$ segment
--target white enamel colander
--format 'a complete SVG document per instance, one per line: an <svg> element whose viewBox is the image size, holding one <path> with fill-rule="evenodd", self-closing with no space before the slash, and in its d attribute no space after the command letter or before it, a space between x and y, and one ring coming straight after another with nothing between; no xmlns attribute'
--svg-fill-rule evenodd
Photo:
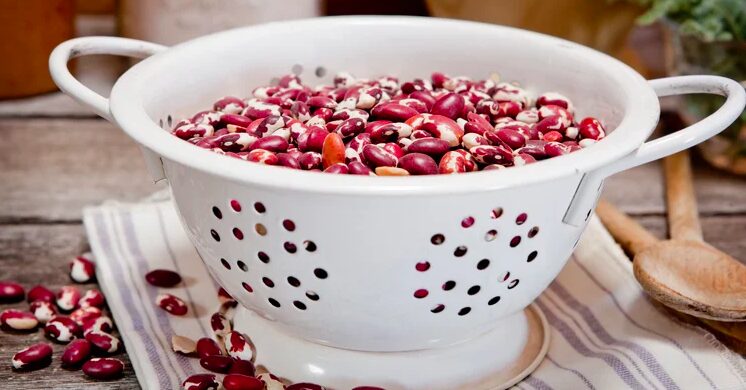
<svg viewBox="0 0 746 390"><path fill-rule="evenodd" d="M688 76L647 81L629 67L608 56L571 42L521 30L471 22L405 17L334 17L267 24L222 32L169 48L129 39L96 37L74 39L57 46L50 59L51 74L61 89L122 128L141 146L154 180L168 179L182 221L194 245L220 284L244 306L275 323L278 329L306 340L330 346L362 351L405 351L452 345L485 333L530 304L559 273L574 248L595 205L604 178L619 171L654 160L695 145L721 131L741 113L746 98L743 88L733 81L715 76ZM209 152L176 138L167 131L174 122L201 110L224 95L249 96L252 88L293 70L308 84L329 83L334 74L344 70L363 78L389 74L405 78L426 77L433 71L483 78L495 72L534 91L558 91L572 99L580 116L596 116L612 131L604 141L578 152L523 167L448 176L406 177L373 177L321 174L250 163ZM659 96L706 92L728 97L724 105L707 119L678 132L646 143L659 117ZM107 100L82 85L69 73L66 63L73 57L94 54L112 54L146 58L120 77ZM472 226L461 225L465 218L474 218Z"/></svg>

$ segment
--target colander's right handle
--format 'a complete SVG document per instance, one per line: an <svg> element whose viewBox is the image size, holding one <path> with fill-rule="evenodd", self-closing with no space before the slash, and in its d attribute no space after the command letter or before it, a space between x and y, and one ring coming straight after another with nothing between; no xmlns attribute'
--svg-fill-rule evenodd
<svg viewBox="0 0 746 390"><path fill-rule="evenodd" d="M726 96L726 102L715 112L702 120L676 132L654 140L643 143L636 151L594 171L585 174L563 219L565 223L575 226L581 226L589 217L600 192L600 188L605 178L615 173L674 154L697 144L721 132L736 120L742 113L746 104L746 91L738 82L724 77L700 75L702 76L683 76L658 79L650 81L651 86L659 97L685 94L702 93Z"/></svg>
<svg viewBox="0 0 746 390"><path fill-rule="evenodd" d="M70 59L85 55L103 54L118 55L140 58L146 58L166 49L165 46L137 40L117 37L82 37L66 41L57 46L50 55L49 64L50 72L54 81L61 90L83 104L91 108L99 115L107 120L112 121L109 105L109 100L85 86L72 75L67 66Z"/></svg>

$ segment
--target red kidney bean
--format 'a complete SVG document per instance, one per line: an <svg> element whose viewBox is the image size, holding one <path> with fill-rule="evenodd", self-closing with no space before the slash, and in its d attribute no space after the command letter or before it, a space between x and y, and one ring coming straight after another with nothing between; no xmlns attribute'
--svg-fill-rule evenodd
<svg viewBox="0 0 746 390"><path fill-rule="evenodd" d="M33 313L14 309L5 309L0 315L0 324L4 327L16 330L31 330L36 328L39 322Z"/></svg>
<svg viewBox="0 0 746 390"><path fill-rule="evenodd" d="M547 142L557 142L561 141L563 137L561 133L557 131L549 131L543 135L542 139Z"/></svg>
<svg viewBox="0 0 746 390"><path fill-rule="evenodd" d="M514 150L520 148L524 146L528 140L528 136L515 130L506 127L497 130L493 132L488 132L488 138L496 144L502 144ZM494 134L494 139L490 136Z"/></svg>
<svg viewBox="0 0 746 390"><path fill-rule="evenodd" d="M459 117L463 111L464 105L464 100L462 96L456 93L451 92L444 95L437 99L433 105L430 113L447 117L454 120Z"/></svg>
<svg viewBox="0 0 746 390"><path fill-rule="evenodd" d="M370 132L370 140L375 143L394 142L401 138L407 137L411 135L412 129L408 124L396 122L398 123L388 123L377 127Z"/></svg>
<svg viewBox="0 0 746 390"><path fill-rule="evenodd" d="M45 333L49 338L62 343L66 343L72 340L76 336L80 334L80 327L73 320L68 317L57 315L48 320L44 329Z"/></svg>
<svg viewBox="0 0 746 390"><path fill-rule="evenodd" d="M527 165L533 163L537 161L532 155L525 153L516 153L514 157L514 161L513 162L515 166L520 166Z"/></svg>
<svg viewBox="0 0 746 390"><path fill-rule="evenodd" d="M104 295L99 290L95 289L90 289L85 292L79 301L78 305L82 308L89 307L96 307L100 308L104 306L105 302Z"/></svg>
<svg viewBox="0 0 746 390"><path fill-rule="evenodd" d="M249 361L253 360L253 353L250 345L245 336L238 332L234 331L228 333L224 340L226 350L229 356L235 359Z"/></svg>
<svg viewBox="0 0 746 390"><path fill-rule="evenodd" d="M465 131L469 130L468 132L476 133L482 135L487 131L492 131L493 127L488 120L481 115L476 113L467 113L467 119L468 123L465 126Z"/></svg>
<svg viewBox="0 0 746 390"><path fill-rule="evenodd" d="M264 390L264 383L260 380L251 376L244 375L238 374L229 374L224 377L222 384L225 390Z"/></svg>
<svg viewBox="0 0 746 390"><path fill-rule="evenodd" d="M270 151L262 149L257 149L250 151L246 157L247 160L267 165L277 165L278 160L276 154Z"/></svg>
<svg viewBox="0 0 746 390"><path fill-rule="evenodd" d="M442 73L438 72L433 72L431 75L431 82L433 87L436 88L442 88L444 83L450 79L448 76Z"/></svg>
<svg viewBox="0 0 746 390"><path fill-rule="evenodd" d="M89 321L102 316L103 314L99 308L95 307L87 307L83 308L79 308L72 312L69 316L72 320L82 327L85 323Z"/></svg>
<svg viewBox="0 0 746 390"><path fill-rule="evenodd" d="M497 101L492 103L490 107L490 113L493 118L500 118L504 117L515 118L520 111L521 113L522 107L519 103L513 101L509 101L499 102Z"/></svg>
<svg viewBox="0 0 746 390"><path fill-rule="evenodd" d="M325 139L322 148L322 165L324 169L328 168L333 165L339 163L344 164L345 158L345 146L341 136L335 133L329 133Z"/></svg>
<svg viewBox="0 0 746 390"><path fill-rule="evenodd" d="M113 323L111 319L107 316L102 316L97 318L89 320L84 323L82 327L84 334L95 331L106 333L112 332L113 327Z"/></svg>
<svg viewBox="0 0 746 390"><path fill-rule="evenodd" d="M395 167L398 161L397 157L383 148L377 145L373 144L367 144L363 149L363 155L368 165L374 167Z"/></svg>
<svg viewBox="0 0 746 390"><path fill-rule="evenodd" d="M221 337L226 335L231 332L231 324L225 316L220 313L214 313L211 317L210 323L214 334Z"/></svg>
<svg viewBox="0 0 746 390"><path fill-rule="evenodd" d="M247 128L253 122L252 119L242 115L232 114L226 113L221 116L220 122L225 125L232 125L243 128Z"/></svg>
<svg viewBox="0 0 746 390"><path fill-rule="evenodd" d="M563 155L570 153L570 147L561 143L557 142L548 141L544 147L545 154L549 157L555 157Z"/></svg>
<svg viewBox="0 0 746 390"><path fill-rule="evenodd" d="M91 352L91 343L85 339L76 339L69 343L67 347L65 348L61 357L62 365L66 367L73 367L78 365L85 361L89 356Z"/></svg>
<svg viewBox="0 0 746 390"><path fill-rule="evenodd" d="M231 357L227 356L217 355L211 355L200 358L200 365L204 368L211 371L219 373L227 373L233 361Z"/></svg>
<svg viewBox="0 0 746 390"><path fill-rule="evenodd" d="M239 359L234 359L233 363L228 372L230 374L239 374L249 376L255 376L255 366L251 361Z"/></svg>
<svg viewBox="0 0 746 390"><path fill-rule="evenodd" d="M171 340L171 345L174 352L180 353L185 355L189 355L195 353L197 345L195 341L191 339L184 336L176 335L172 335Z"/></svg>
<svg viewBox="0 0 746 390"><path fill-rule="evenodd" d="M40 300L49 302L53 303L56 301L56 297L55 293L45 287L40 285L37 285L29 290L27 298L28 302L32 302ZM2 285L0 285L0 290L2 290Z"/></svg>
<svg viewBox="0 0 746 390"><path fill-rule="evenodd" d="M476 146L483 145L490 145L493 143L488 139L483 136L476 133L469 133L463 135L461 144L464 148L469 149ZM488 132L484 134L489 134L492 132Z"/></svg>
<svg viewBox="0 0 746 390"><path fill-rule="evenodd" d="M421 153L436 157L443 155L449 150L450 146L447 141L431 137L415 139L406 149L407 152L412 153Z"/></svg>
<svg viewBox="0 0 746 390"><path fill-rule="evenodd" d="M537 123L539 120L538 111L534 109L529 109L531 110L524 110L517 114L515 118L519 121L529 124Z"/></svg>
<svg viewBox="0 0 746 390"><path fill-rule="evenodd" d="M419 100L410 98L404 98L402 99L398 99L394 102L416 110L419 113L424 113L428 112L427 105Z"/></svg>
<svg viewBox="0 0 746 390"><path fill-rule="evenodd" d="M562 120L558 115L546 117L539 121L535 126L536 130L543 134L545 134L551 131L561 131L565 130L567 126L565 126Z"/></svg>
<svg viewBox="0 0 746 390"><path fill-rule="evenodd" d="M319 127L313 126L305 133L300 135L298 139L298 149L303 152L311 151L316 152L321 152L323 147L323 143L326 137L329 133L328 131Z"/></svg>
<svg viewBox="0 0 746 390"><path fill-rule="evenodd" d="M483 145L485 146L477 146L469 150L469 151L477 161L483 164L493 164L508 165L512 164L513 156L511 151L501 145L495 146Z"/></svg>
<svg viewBox="0 0 746 390"><path fill-rule="evenodd" d="M283 138L279 136L275 135L270 135L263 138L258 139L251 144L249 148L250 151L261 149L267 150L274 153L278 153L283 152L287 150L289 146L288 142Z"/></svg>
<svg viewBox="0 0 746 390"><path fill-rule="evenodd" d="M12 365L14 369L24 369L42 365L50 360L53 352L51 345L44 343L39 343L30 346L14 354L12 358Z"/></svg>
<svg viewBox="0 0 746 390"><path fill-rule="evenodd" d="M403 168L384 166L380 166L375 168L375 174L379 176L409 176L409 172Z"/></svg>
<svg viewBox="0 0 746 390"><path fill-rule="evenodd" d="M56 297L56 301L57 305L61 310L66 311L70 311L76 308L81 297L80 293L77 287L71 286L63 286L58 292Z"/></svg>
<svg viewBox="0 0 746 390"><path fill-rule="evenodd" d="M322 171L326 173L343 174L348 174L349 170L348 166L344 163L336 163L332 165L331 165Z"/></svg>
<svg viewBox="0 0 746 390"><path fill-rule="evenodd" d="M547 117L554 116L559 116L560 121L563 127L565 128L571 125L573 121L573 117L568 110L559 106L553 105L546 105L538 108L538 113L539 119L543 119Z"/></svg>
<svg viewBox="0 0 746 390"><path fill-rule="evenodd" d="M83 364L82 371L88 376L95 379L105 380L117 378L121 376L125 367L121 360L113 358L93 358Z"/></svg>
<svg viewBox="0 0 746 390"><path fill-rule="evenodd" d="M182 388L185 390L217 390L220 385L220 381L219 383L215 374L196 374L187 378L182 384Z"/></svg>
<svg viewBox="0 0 746 390"><path fill-rule="evenodd" d="M161 269L156 269L147 273L145 276L146 281L153 286L166 288L173 287L182 282L182 277L176 272L171 270Z"/></svg>
<svg viewBox="0 0 746 390"><path fill-rule="evenodd" d="M72 280L78 283L85 283L89 282L95 278L95 264L88 259L82 256L78 256L70 262L70 276Z"/></svg>
<svg viewBox="0 0 746 390"><path fill-rule="evenodd" d="M417 110L398 103L391 102L389 103L383 103L379 104L372 109L372 115L378 119L389 120L397 122L402 122L420 113Z"/></svg>
<svg viewBox="0 0 746 390"><path fill-rule="evenodd" d="M328 97L320 96L315 96L310 98L305 102L309 107L314 108L325 108L332 109L336 107L337 103L335 100Z"/></svg>
<svg viewBox="0 0 746 390"><path fill-rule="evenodd" d="M290 385L285 388L287 390L325 390L325 388L319 385L310 383L295 383Z"/></svg>
<svg viewBox="0 0 746 390"><path fill-rule="evenodd" d="M546 92L538 97L536 100L536 106L540 107L548 105L552 105L559 106L572 112L572 104L568 98L558 93L554 92Z"/></svg>
<svg viewBox="0 0 746 390"><path fill-rule="evenodd" d="M29 310L40 323L45 324L49 320L58 313L53 303L46 301L38 300L31 303Z"/></svg>
<svg viewBox="0 0 746 390"><path fill-rule="evenodd" d="M464 132L455 121L445 116L432 114L420 114L412 117L406 121L406 124L410 126L415 130L424 130L431 134L435 137L447 141L452 148L459 145Z"/></svg>
<svg viewBox="0 0 746 390"><path fill-rule="evenodd" d="M364 175L368 176L372 174L372 171L363 163L359 161L353 161L348 164L348 172L349 174L360 175Z"/></svg>
<svg viewBox="0 0 746 390"><path fill-rule="evenodd" d="M588 139L598 140L605 137L605 131L603 127L600 122L596 118L588 117L583 119L580 123L578 127L581 138Z"/></svg>
<svg viewBox="0 0 746 390"><path fill-rule="evenodd" d="M352 118L342 121L340 124L334 131L338 134L345 138L353 137L358 134L365 130L365 121L359 118Z"/></svg>
<svg viewBox="0 0 746 390"><path fill-rule="evenodd" d="M424 90L419 91L415 91L409 94L409 98L418 100L424 103L428 113L432 110L433 106L436 102L436 98L432 96L431 92Z"/></svg>
<svg viewBox="0 0 746 390"><path fill-rule="evenodd" d="M208 111L202 111L194 115L190 120L191 123L198 124L206 124L213 127L219 123L222 113L206 110Z"/></svg>
<svg viewBox="0 0 746 390"><path fill-rule="evenodd" d="M179 316L184 315L188 312L188 308L183 300L171 294L161 294L156 297L156 304L161 308L171 314Z"/></svg>
<svg viewBox="0 0 746 390"><path fill-rule="evenodd" d="M25 292L23 288L20 284L14 282L4 281L0 281L0 302L15 302L23 300L25 295Z"/></svg>
<svg viewBox="0 0 746 390"><path fill-rule="evenodd" d="M216 341L210 338L205 337L198 339L196 347L198 355L200 358L208 356L217 355L222 355L222 351Z"/></svg>
<svg viewBox="0 0 746 390"><path fill-rule="evenodd" d="M466 161L465 157L461 154L454 151L449 151L442 156L440 160L439 167L439 173L443 174L447 174L460 173L466 172Z"/></svg>
<svg viewBox="0 0 746 390"><path fill-rule="evenodd" d="M300 164L297 158L290 154L286 153L278 153L276 156L278 161L277 165L293 169L301 169Z"/></svg>
<svg viewBox="0 0 746 390"><path fill-rule="evenodd" d="M322 158L321 153L313 152L306 152L301 155L298 159L301 169L305 170L320 169L322 162Z"/></svg>
<svg viewBox="0 0 746 390"><path fill-rule="evenodd" d="M399 167L403 168L412 175L429 175L438 173L438 166L434 159L426 154L418 153L409 153L399 159Z"/></svg>
<svg viewBox="0 0 746 390"><path fill-rule="evenodd" d="M213 111L221 111L227 113L232 113L234 114L241 111L246 105L242 99L235 97L227 96L220 99L213 104Z"/></svg>
<svg viewBox="0 0 746 390"><path fill-rule="evenodd" d="M120 343L119 339L107 333L92 331L85 334L85 339L89 342L98 350L102 352L110 354L115 352L119 349Z"/></svg>

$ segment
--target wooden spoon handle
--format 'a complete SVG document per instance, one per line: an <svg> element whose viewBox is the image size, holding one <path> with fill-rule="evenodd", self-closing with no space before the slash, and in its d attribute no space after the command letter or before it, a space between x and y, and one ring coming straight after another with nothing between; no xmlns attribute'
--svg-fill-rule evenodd
<svg viewBox="0 0 746 390"><path fill-rule="evenodd" d="M666 188L668 220L671 238L684 240L703 241L702 232L698 217L698 209L693 185L690 161L688 151L685 150L664 159L664 166L666 181Z"/></svg>
<svg viewBox="0 0 746 390"><path fill-rule="evenodd" d="M657 243L658 239L651 234L643 227L635 221L612 205L604 200L600 200L596 209L597 214L615 239L620 245L634 256L649 247Z"/></svg>

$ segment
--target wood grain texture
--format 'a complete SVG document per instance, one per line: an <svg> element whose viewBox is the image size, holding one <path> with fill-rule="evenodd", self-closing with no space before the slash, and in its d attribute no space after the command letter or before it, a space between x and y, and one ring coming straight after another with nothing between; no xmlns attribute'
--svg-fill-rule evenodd
<svg viewBox="0 0 746 390"><path fill-rule="evenodd" d="M68 274L68 263L71 258L87 250L88 246L83 227L77 224L70 225L0 225L0 280L12 279L22 284L27 290L40 282L54 291L63 285L72 284ZM125 364L125 373L121 379L104 382L96 381L86 377L80 370L68 370L60 367L60 356L65 346L51 342L44 337L42 329L29 333L12 333L0 329L0 388L8 389L138 389L139 385L125 350L112 356L122 360ZM37 342L48 342L53 345L53 360L49 366L34 371L22 372L13 371L10 364L12 355L19 350ZM0 304L0 311L9 308L28 309L28 303ZM95 282L78 286L82 291L96 287Z"/></svg>
<svg viewBox="0 0 746 390"><path fill-rule="evenodd" d="M689 152L685 150L668 157L663 160L666 184L666 194L667 216L672 238L685 240L702 241L702 234L698 212L697 200L695 195L690 163Z"/></svg>
<svg viewBox="0 0 746 390"><path fill-rule="evenodd" d="M0 134L3 138L0 148L0 192L0 222L57 221L80 221L82 208L112 198L125 201L136 200L158 189L148 177L142 157L138 148L125 134L106 121L94 119L86 120L36 120L8 119L0 121Z"/></svg>

